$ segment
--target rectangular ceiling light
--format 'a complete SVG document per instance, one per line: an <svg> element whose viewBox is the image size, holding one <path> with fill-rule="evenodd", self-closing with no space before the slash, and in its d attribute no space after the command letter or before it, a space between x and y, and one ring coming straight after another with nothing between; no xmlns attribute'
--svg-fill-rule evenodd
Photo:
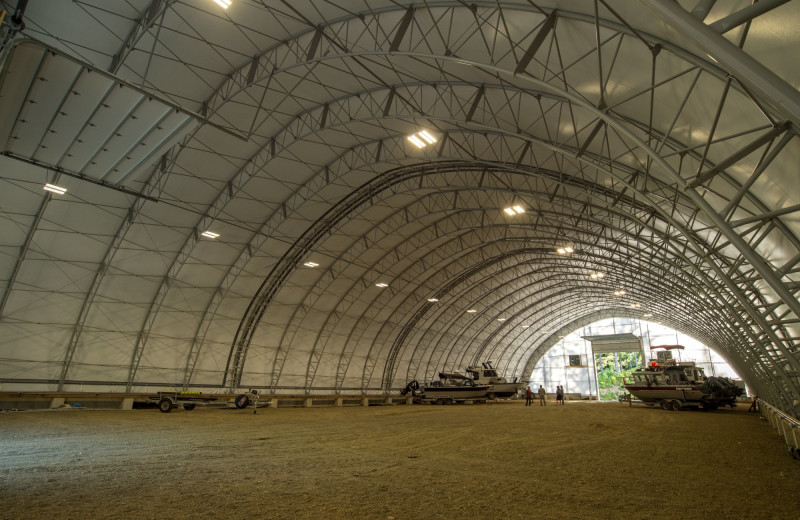
<svg viewBox="0 0 800 520"><path fill-rule="evenodd" d="M510 208L505 208L504 210L507 214L512 216L516 214L516 213L513 208L508 207Z"/></svg>
<svg viewBox="0 0 800 520"><path fill-rule="evenodd" d="M48 183L43 186L44 190L61 195L65 194L67 190L68 189L55 185L53 185Z"/></svg>
<svg viewBox="0 0 800 520"><path fill-rule="evenodd" d="M207 230L200 234L205 237L214 239L219 237L220 235L217 233L212 232Z"/></svg>
<svg viewBox="0 0 800 520"><path fill-rule="evenodd" d="M437 140L430 134L427 131L423 130L417 133L417 135L421 137L423 139L429 144L433 144L437 142Z"/></svg>
<svg viewBox="0 0 800 520"><path fill-rule="evenodd" d="M419 148L423 148L428 145L436 143L438 141L430 133L425 130L423 130L412 135L408 136L408 140L412 143Z"/></svg>
<svg viewBox="0 0 800 520"><path fill-rule="evenodd" d="M522 206L518 205L514 205L512 208L519 214L521 214L525 212L524 208Z"/></svg>
<svg viewBox="0 0 800 520"><path fill-rule="evenodd" d="M438 298L428 298L427 301L430 302L437 302L439 301Z"/></svg>
<svg viewBox="0 0 800 520"><path fill-rule="evenodd" d="M318 267L319 265L319 264L312 261L308 261L303 264L304 266L313 268L314 267Z"/></svg>
<svg viewBox="0 0 800 520"><path fill-rule="evenodd" d="M226 9L231 5L232 1L233 0L214 0L214 2L224 9Z"/></svg>
<svg viewBox="0 0 800 520"><path fill-rule="evenodd" d="M376 283L375 286L382 288L388 287L388 284L381 282L380 283Z"/></svg>
<svg viewBox="0 0 800 520"><path fill-rule="evenodd" d="M408 140L413 143L413 144L419 148L422 148L426 146L424 142L421 140L415 135L410 135L412 136L408 136Z"/></svg>

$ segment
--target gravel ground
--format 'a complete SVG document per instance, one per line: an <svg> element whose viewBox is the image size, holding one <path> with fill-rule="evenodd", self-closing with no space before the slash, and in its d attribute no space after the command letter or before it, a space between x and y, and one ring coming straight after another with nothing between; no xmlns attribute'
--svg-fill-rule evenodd
<svg viewBox="0 0 800 520"><path fill-rule="evenodd" d="M743 407L734 410L673 412L617 403L571 402L567 406L525 407L520 400L480 405L427 406L407 405L308 409L297 408L246 410L200 409L163 414L155 410L111 411L72 410L0 413L0 518L7 519L396 519L619 519L800 519L800 463L788 456L784 443L758 414L748 414Z"/></svg>

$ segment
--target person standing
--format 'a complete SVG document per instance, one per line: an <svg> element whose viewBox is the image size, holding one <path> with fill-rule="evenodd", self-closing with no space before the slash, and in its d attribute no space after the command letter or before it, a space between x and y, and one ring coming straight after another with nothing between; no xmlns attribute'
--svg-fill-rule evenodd
<svg viewBox="0 0 800 520"><path fill-rule="evenodd" d="M526 398L525 406L531 406L532 402L533 392L530 386L527 386L525 394Z"/></svg>
<svg viewBox="0 0 800 520"><path fill-rule="evenodd" d="M546 392L542 385L541 384L538 390L538 394L540 402L540 406L546 406Z"/></svg>
<svg viewBox="0 0 800 520"><path fill-rule="evenodd" d="M559 405L563 405L564 403L564 391L562 386L558 384L556 393L557 403Z"/></svg>

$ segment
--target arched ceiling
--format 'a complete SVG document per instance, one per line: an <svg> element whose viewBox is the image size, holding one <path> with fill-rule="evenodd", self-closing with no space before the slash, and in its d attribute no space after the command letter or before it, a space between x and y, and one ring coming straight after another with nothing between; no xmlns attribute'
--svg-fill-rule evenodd
<svg viewBox="0 0 800 520"><path fill-rule="evenodd" d="M408 2L234 0L227 10L208 0L7 2L5 7L0 129L1 146L0 377L5 389L47 389L266 388L276 391L339 392L384 391L488 359L509 376L526 377L560 333L608 316L646 317L691 334L721 353L758 394L796 415L800 412L800 239L800 92L800 2L659 0ZM407 138L424 128L437 140L421 149ZM45 181L68 189L62 196L41 190ZM511 216L503 210L515 204L525 212Z"/></svg>

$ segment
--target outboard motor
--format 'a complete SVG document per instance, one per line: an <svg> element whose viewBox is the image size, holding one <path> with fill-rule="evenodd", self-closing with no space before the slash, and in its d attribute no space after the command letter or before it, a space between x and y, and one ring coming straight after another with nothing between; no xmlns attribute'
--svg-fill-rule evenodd
<svg viewBox="0 0 800 520"><path fill-rule="evenodd" d="M400 392L402 396L406 396L411 391L412 397L416 396L416 392L420 387L418 381L414 380L408 383L404 389Z"/></svg>

